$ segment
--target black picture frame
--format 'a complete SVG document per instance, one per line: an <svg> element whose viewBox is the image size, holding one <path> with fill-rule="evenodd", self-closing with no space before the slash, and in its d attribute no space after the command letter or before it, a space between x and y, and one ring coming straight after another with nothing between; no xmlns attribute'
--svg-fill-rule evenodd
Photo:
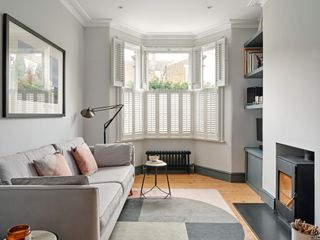
<svg viewBox="0 0 320 240"><path fill-rule="evenodd" d="M65 99L65 62L66 54L65 50L25 25L8 14L3 14L3 107L3 118L49 118L64 117L66 114ZM18 34L11 36L10 27L15 28L18 33L25 33L25 39L18 39ZM17 43L13 52L11 52L10 45L12 42ZM35 47L27 41L35 42L41 47ZM20 51L19 45L22 46ZM18 58L20 62L18 66ZM30 66L26 66L28 62Z"/></svg>

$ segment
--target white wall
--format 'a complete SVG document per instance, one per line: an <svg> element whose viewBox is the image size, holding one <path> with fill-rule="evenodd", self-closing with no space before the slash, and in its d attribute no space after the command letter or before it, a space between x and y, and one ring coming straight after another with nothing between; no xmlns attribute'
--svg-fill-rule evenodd
<svg viewBox="0 0 320 240"><path fill-rule="evenodd" d="M105 27L91 27L89 28L85 28L84 32L85 40L85 51L84 70L85 74L84 85L84 103L83 107L96 107L109 105L110 101L110 68L110 55L109 28ZM109 114L108 110L102 112L98 112L94 118L88 119L84 119L84 137L87 143L91 145L98 143L103 143L103 129L104 123L108 120Z"/></svg>
<svg viewBox="0 0 320 240"><path fill-rule="evenodd" d="M71 15L59 1L53 0L28 0L27 2L18 0L0 0L0 29L1 35L3 30L2 20L2 14L7 13L66 50L66 117L61 118L39 119L8 119L0 118L0 155L5 155L32 148L36 148L42 145L63 141L78 136L82 136L82 120L78 112L82 108L83 70L83 29L79 22ZM2 58L0 58L0 71L2 74ZM2 85L1 83L0 94L2 100ZM0 46L2 46L2 36L0 39ZM2 57L2 47L0 47L0 54ZM0 82L2 83L3 79L1 73ZM2 104L0 110L2 113Z"/></svg>
<svg viewBox="0 0 320 240"><path fill-rule="evenodd" d="M316 0L300 1L302 0L269 0L263 8L264 22L264 106L263 114L264 120L264 146L263 169L263 188L275 197L276 171L276 142L301 148L315 151L315 187L316 197L315 201L316 217L316 223L320 225L320 113L319 109L320 97L320 83L319 79L320 73L320 34L319 27L320 17L319 13L320 5L320 1Z"/></svg>
<svg viewBox="0 0 320 240"><path fill-rule="evenodd" d="M255 121L256 117L261 116L261 110L257 110L249 111L244 109L244 105L246 101L246 88L250 86L261 86L261 80L248 80L243 78L243 44L256 33L256 29L233 28L227 31L221 32L216 35L197 40L197 44L204 44L220 38L224 35L227 39L228 45L228 82L225 88L224 105L224 143L220 143L205 141L196 141L196 152L195 160L197 165L231 173L245 172L245 161L244 146L257 146L256 138Z"/></svg>

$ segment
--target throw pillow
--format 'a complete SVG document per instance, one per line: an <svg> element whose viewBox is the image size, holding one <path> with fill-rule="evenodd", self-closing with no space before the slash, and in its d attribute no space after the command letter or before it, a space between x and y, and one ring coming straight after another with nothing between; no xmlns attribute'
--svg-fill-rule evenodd
<svg viewBox="0 0 320 240"><path fill-rule="evenodd" d="M48 155L43 158L39 160L34 160L33 164L39 176L71 176L72 174L70 169L66 162L66 161L63 155L59 153L57 153L52 155Z"/></svg>
<svg viewBox="0 0 320 240"><path fill-rule="evenodd" d="M60 176L46 177L48 176L42 177L21 178L12 178L10 182L14 185L89 185L89 181L87 176L82 175L79 175L75 176Z"/></svg>
<svg viewBox="0 0 320 240"><path fill-rule="evenodd" d="M96 161L91 151L87 145L85 143L81 145L71 149L71 152L82 174L88 176L96 172L98 168Z"/></svg>
<svg viewBox="0 0 320 240"><path fill-rule="evenodd" d="M118 166L129 165L132 161L132 144L126 143L117 143L115 144L96 144L94 148L94 155L98 165L100 167Z"/></svg>

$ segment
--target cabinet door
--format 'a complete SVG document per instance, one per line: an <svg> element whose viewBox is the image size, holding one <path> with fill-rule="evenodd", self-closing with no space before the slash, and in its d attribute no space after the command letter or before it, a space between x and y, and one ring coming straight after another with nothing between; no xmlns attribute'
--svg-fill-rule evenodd
<svg viewBox="0 0 320 240"><path fill-rule="evenodd" d="M262 159L248 153L247 166L247 180L249 184L250 184L258 190L260 191L262 188Z"/></svg>

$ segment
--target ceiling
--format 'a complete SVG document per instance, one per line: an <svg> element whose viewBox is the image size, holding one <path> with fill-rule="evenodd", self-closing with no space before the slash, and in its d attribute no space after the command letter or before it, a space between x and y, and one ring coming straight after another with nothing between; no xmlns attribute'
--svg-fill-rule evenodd
<svg viewBox="0 0 320 240"><path fill-rule="evenodd" d="M261 8L257 6L252 7L248 7L249 0L60 0L86 25L109 23L124 27L143 34L197 34L229 23L229 19L258 19L261 13Z"/></svg>

